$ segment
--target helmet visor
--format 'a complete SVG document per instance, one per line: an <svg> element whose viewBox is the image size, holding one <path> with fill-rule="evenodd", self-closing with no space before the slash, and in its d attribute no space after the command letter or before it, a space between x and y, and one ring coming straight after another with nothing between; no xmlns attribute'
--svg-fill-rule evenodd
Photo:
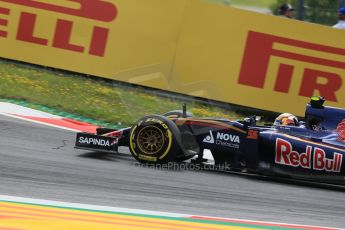
<svg viewBox="0 0 345 230"><path fill-rule="evenodd" d="M295 125L295 123L294 119L289 117L290 118L283 118L281 123L283 124L281 125Z"/></svg>

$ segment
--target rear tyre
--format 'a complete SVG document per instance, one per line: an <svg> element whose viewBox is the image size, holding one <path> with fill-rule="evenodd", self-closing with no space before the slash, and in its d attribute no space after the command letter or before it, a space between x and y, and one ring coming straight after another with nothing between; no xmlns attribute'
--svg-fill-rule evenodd
<svg viewBox="0 0 345 230"><path fill-rule="evenodd" d="M136 160L142 163L158 164L165 163L173 161L176 157L181 151L180 145L181 141L180 133L177 127L174 122L163 116L155 115L149 115L151 116L146 116L140 119L131 129L129 137L129 148L132 155Z"/></svg>

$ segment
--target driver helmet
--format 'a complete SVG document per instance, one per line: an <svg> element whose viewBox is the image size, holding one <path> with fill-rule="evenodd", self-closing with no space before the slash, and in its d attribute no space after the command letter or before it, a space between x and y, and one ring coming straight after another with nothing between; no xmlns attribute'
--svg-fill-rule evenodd
<svg viewBox="0 0 345 230"><path fill-rule="evenodd" d="M284 113L282 114L281 114L276 118L274 122L274 126L298 126L298 122L299 124L297 117L292 114L288 113Z"/></svg>

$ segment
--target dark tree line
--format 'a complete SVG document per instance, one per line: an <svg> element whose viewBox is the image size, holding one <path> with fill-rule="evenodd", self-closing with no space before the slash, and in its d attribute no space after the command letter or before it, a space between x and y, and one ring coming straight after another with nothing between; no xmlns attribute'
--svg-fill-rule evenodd
<svg viewBox="0 0 345 230"><path fill-rule="evenodd" d="M344 0L302 0L304 1L298 0L289 0L291 1L283 0L277 0L277 2L270 7L270 8L274 14L278 14L277 10L282 3L290 3L296 10L297 15L301 11L302 13L302 20L326 25L334 25L337 21L337 11L339 7L344 6L345 2ZM299 3L302 3L304 5L303 9L299 9Z"/></svg>
<svg viewBox="0 0 345 230"><path fill-rule="evenodd" d="M275 4L271 5L270 8L273 14L278 14L278 10L279 6L283 3L290 3L296 10L296 18L302 20L314 23L322 24L327 25L334 25L337 21L337 11L341 6L345 6L345 0L277 0ZM232 2L231 0L209 0L207 1L219 3L224 5L231 6Z"/></svg>

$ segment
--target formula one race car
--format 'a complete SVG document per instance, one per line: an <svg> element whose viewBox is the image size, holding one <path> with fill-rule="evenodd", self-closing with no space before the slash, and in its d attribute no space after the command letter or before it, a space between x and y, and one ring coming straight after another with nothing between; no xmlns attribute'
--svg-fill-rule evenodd
<svg viewBox="0 0 345 230"><path fill-rule="evenodd" d="M162 164L174 161L180 162L192 158L197 162L201 163L205 162L203 155L205 149L210 150L213 156L215 165L231 165L231 169L246 169L256 173L274 176L284 176L315 181L345 185L345 166L343 162L345 155L345 109L324 106L324 99L320 97L312 97L306 108L304 121L295 126L267 125L257 125L257 120L255 116L241 120L232 121L227 119L207 118L197 118L186 112L185 105L182 110L172 111L163 115L149 115L143 117L131 127L118 130L103 128L98 128L96 134L88 133L78 133L76 139L76 148L87 149L91 150L116 152L119 146L128 146L133 157L141 163Z"/></svg>

